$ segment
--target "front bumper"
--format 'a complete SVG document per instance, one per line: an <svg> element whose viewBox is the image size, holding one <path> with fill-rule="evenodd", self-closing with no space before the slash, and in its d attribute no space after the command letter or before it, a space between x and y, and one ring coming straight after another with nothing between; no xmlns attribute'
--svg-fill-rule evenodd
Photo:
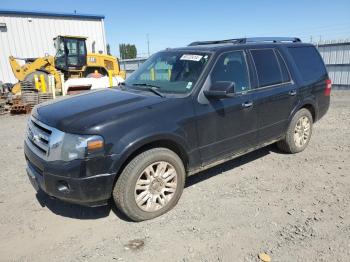
<svg viewBox="0 0 350 262"><path fill-rule="evenodd" d="M48 162L35 155L25 141L24 147L24 151L27 164L27 172L29 179L33 186L37 191L40 189L49 195L56 198L69 202L87 206L98 206L107 204L108 200L111 196L115 177L115 174L110 172L110 168L113 163L113 157L100 157L96 159L84 160L75 160L68 162L58 161Z"/></svg>

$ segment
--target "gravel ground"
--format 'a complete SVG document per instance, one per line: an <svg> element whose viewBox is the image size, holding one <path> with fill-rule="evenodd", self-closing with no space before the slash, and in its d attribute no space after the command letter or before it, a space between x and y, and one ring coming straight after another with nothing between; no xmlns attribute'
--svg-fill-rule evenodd
<svg viewBox="0 0 350 262"><path fill-rule="evenodd" d="M258 254L265 251L274 261L350 261L350 95L349 91L333 91L331 107L327 115L315 125L312 139L308 147L304 152L294 155L283 154L272 145L201 173L188 179L186 188L177 206L167 214L150 221L135 223L127 221L111 207L89 208L68 204L49 198L42 194L36 195L25 174L25 161L23 155L23 133L27 116L0 116L0 177L1 181L0 200L0 261L259 261Z"/></svg>

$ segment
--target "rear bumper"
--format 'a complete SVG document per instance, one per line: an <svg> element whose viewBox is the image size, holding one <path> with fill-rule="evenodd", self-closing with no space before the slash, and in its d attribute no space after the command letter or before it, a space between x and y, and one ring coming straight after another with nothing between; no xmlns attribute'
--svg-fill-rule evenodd
<svg viewBox="0 0 350 262"><path fill-rule="evenodd" d="M69 202L87 206L98 206L107 204L109 198L110 198L114 182L115 174L107 172L105 172L108 168L105 167L111 164L111 159L108 157L100 157L97 162L90 163L86 160L76 160L69 162L55 161L57 162L46 162L32 152L25 142L24 149L27 165L26 170L30 181L36 190L41 190L53 197Z"/></svg>

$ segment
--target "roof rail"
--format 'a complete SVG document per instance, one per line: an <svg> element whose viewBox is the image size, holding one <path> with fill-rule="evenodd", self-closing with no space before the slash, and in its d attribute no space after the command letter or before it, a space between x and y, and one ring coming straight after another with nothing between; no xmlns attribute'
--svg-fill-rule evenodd
<svg viewBox="0 0 350 262"><path fill-rule="evenodd" d="M294 37L255 37L251 38L245 38L246 42L245 40L246 43L255 42L290 42L301 42L300 38Z"/></svg>
<svg viewBox="0 0 350 262"><path fill-rule="evenodd" d="M294 37L255 37L251 38L243 38L229 39L223 40L203 41L198 41L190 43L189 46L205 45L216 44L230 43L235 44L244 44L248 43L265 42L271 42L275 43L280 42L293 42L293 43L297 42L301 42L300 38Z"/></svg>
<svg viewBox="0 0 350 262"><path fill-rule="evenodd" d="M239 42L243 39L227 39L225 40L221 40L205 41L196 41L189 44L188 46L207 45L216 44L228 43L232 43L234 44Z"/></svg>

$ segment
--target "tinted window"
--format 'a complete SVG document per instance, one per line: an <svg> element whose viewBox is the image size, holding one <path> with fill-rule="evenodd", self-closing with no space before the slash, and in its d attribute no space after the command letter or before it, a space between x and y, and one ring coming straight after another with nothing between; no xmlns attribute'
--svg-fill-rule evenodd
<svg viewBox="0 0 350 262"><path fill-rule="evenodd" d="M214 83L220 81L227 81L234 82L235 86L235 92L240 92L245 91L249 89L249 83L247 66L246 64L244 55L242 51L235 51L237 52L232 52L221 55L219 59L215 65L211 74L211 82Z"/></svg>
<svg viewBox="0 0 350 262"><path fill-rule="evenodd" d="M323 61L315 47L310 46L306 47L298 47L288 48L304 80L308 83L313 82L319 80L326 74L326 70Z"/></svg>
<svg viewBox="0 0 350 262"><path fill-rule="evenodd" d="M251 50L251 51L257 71L259 82L260 87L278 84L282 82L282 78L280 69L275 53L273 49L264 49L260 50Z"/></svg>
<svg viewBox="0 0 350 262"><path fill-rule="evenodd" d="M280 70L282 78L282 82L288 82L290 81L290 77L289 73L287 69L287 67L284 60L283 60L281 55L278 51L276 52L275 52L277 56L280 67Z"/></svg>
<svg viewBox="0 0 350 262"><path fill-rule="evenodd" d="M189 93L195 85L210 58L210 53L197 53L181 51L166 51L164 52L159 52L153 55L146 61L131 75L125 81L126 86L132 87L134 89L145 89L145 86L154 86L158 91L166 93Z"/></svg>

